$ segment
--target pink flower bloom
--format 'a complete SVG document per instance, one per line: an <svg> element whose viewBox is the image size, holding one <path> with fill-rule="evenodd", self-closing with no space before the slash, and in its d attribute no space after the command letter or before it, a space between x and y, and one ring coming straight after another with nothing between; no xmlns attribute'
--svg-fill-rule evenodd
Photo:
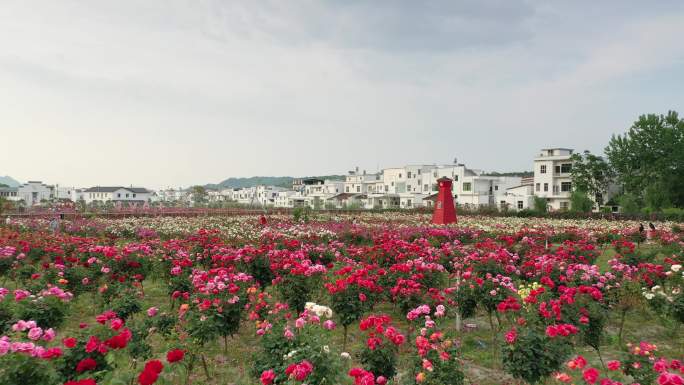
<svg viewBox="0 0 684 385"><path fill-rule="evenodd" d="M158 308L156 307L151 307L147 309L147 315L150 317L154 317L158 312Z"/></svg>
<svg viewBox="0 0 684 385"><path fill-rule="evenodd" d="M589 368L583 371L583 378L587 383L592 384L596 383L598 379L599 375L599 371L597 369L593 368Z"/></svg>
<svg viewBox="0 0 684 385"><path fill-rule="evenodd" d="M334 321L330 320L326 320L323 324L324 328L328 330L334 330L336 327L336 325Z"/></svg>
<svg viewBox="0 0 684 385"><path fill-rule="evenodd" d="M52 341L54 338L56 334L54 330L52 328L48 328L50 329L45 330L43 336L42 335L43 340L48 341Z"/></svg>
<svg viewBox="0 0 684 385"><path fill-rule="evenodd" d="M620 361L614 360L607 362L607 368L612 371L620 370L619 369L621 364Z"/></svg>
<svg viewBox="0 0 684 385"><path fill-rule="evenodd" d="M36 340L37 340L41 337L43 333L42 329L38 327L33 327L35 328L31 328L28 333L28 338L35 341Z"/></svg>
<svg viewBox="0 0 684 385"><path fill-rule="evenodd" d="M658 384L661 385L683 385L684 383L684 379L680 376L676 374L664 372L658 377Z"/></svg>

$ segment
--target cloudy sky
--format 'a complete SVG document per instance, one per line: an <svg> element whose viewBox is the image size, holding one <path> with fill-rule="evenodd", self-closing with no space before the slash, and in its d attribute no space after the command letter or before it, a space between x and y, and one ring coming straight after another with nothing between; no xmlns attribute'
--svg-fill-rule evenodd
<svg viewBox="0 0 684 385"><path fill-rule="evenodd" d="M531 169L531 159L540 147L557 146L601 152L612 134L625 131L639 114L674 109L684 113L684 1L483 1L338 1L88 0L3 0L0 4L0 175L78 186L122 184L161 187L216 182L230 176L277 175L299 176L345 172L357 165L367 170L418 163L449 163L455 158L474 168L505 171Z"/></svg>

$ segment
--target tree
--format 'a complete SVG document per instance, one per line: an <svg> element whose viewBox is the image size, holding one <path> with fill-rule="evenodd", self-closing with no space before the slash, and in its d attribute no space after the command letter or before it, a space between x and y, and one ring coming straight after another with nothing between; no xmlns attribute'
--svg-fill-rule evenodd
<svg viewBox="0 0 684 385"><path fill-rule="evenodd" d="M635 196L629 193L624 193L618 200L620 206L623 213L631 214L636 213L640 210Z"/></svg>
<svg viewBox="0 0 684 385"><path fill-rule="evenodd" d="M546 213L547 211L548 202L547 202L546 198L536 196L535 195L533 204L534 210L538 213Z"/></svg>
<svg viewBox="0 0 684 385"><path fill-rule="evenodd" d="M581 190L576 190L571 194L570 201L570 210L573 212L592 212L594 202L590 199L586 192Z"/></svg>
<svg viewBox="0 0 684 385"><path fill-rule="evenodd" d="M676 112L671 111L666 115L649 114L641 116L624 135L614 135L605 150L607 156L625 193L632 194L639 199L648 198L646 204L661 206L649 208L656 210L662 209L664 205L672 204L678 207L684 207L684 120L680 119Z"/></svg>
<svg viewBox="0 0 684 385"><path fill-rule="evenodd" d="M203 204L207 201L207 197L208 195L206 189L202 186L197 185L199 186L195 186L191 188L192 199L195 205L199 205Z"/></svg>
<svg viewBox="0 0 684 385"><path fill-rule="evenodd" d="M603 157L595 155L585 150L583 154L572 154L573 163L571 172L574 189L586 193L599 205L603 203L603 198L607 191L609 184L613 181L614 173L609 163Z"/></svg>

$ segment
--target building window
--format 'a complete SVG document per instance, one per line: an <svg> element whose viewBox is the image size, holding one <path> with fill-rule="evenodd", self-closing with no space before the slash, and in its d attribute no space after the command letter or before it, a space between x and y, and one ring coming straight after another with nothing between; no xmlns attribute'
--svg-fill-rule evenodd
<svg viewBox="0 0 684 385"><path fill-rule="evenodd" d="M545 174L546 172L546 165L541 165L540 168L540 172L541 174Z"/></svg>
<svg viewBox="0 0 684 385"><path fill-rule="evenodd" d="M356 189L357 193L360 192L360 186L356 186L358 187Z"/></svg>
<svg viewBox="0 0 684 385"><path fill-rule="evenodd" d="M572 183L570 182L562 182L561 185L561 191L564 192L570 192L572 188Z"/></svg>
<svg viewBox="0 0 684 385"><path fill-rule="evenodd" d="M424 184L424 189L422 190L427 191L428 191L429 186L427 185L429 184Z"/></svg>
<svg viewBox="0 0 684 385"><path fill-rule="evenodd" d="M417 172L418 175L421 175L421 169L418 169Z"/></svg>
<svg viewBox="0 0 684 385"><path fill-rule="evenodd" d="M540 190L540 183L536 183L535 188L535 189L538 193Z"/></svg>
<svg viewBox="0 0 684 385"><path fill-rule="evenodd" d="M432 191L438 191L438 186L437 184L433 184L432 189Z"/></svg>
<svg viewBox="0 0 684 385"><path fill-rule="evenodd" d="M553 187L553 194L558 194L559 192L559 186L555 185Z"/></svg>
<svg viewBox="0 0 684 385"><path fill-rule="evenodd" d="M565 201L566 202L560 202L560 209L563 211L567 211L569 207L569 202Z"/></svg>
<svg viewBox="0 0 684 385"><path fill-rule="evenodd" d="M494 188L495 191L498 191L498 185L495 185Z"/></svg>
<svg viewBox="0 0 684 385"><path fill-rule="evenodd" d="M560 174L561 171L561 167L559 166L555 166L555 172L556 174Z"/></svg>
<svg viewBox="0 0 684 385"><path fill-rule="evenodd" d="M436 172L437 171L433 172L433 177L436 178L438 177L438 173Z"/></svg>
<svg viewBox="0 0 684 385"><path fill-rule="evenodd" d="M121 196L121 194L119 193L117 193L117 197L120 198Z"/></svg>
<svg viewBox="0 0 684 385"><path fill-rule="evenodd" d="M462 190L465 192L466 191L471 191L471 183L469 182L465 182L464 181L463 186Z"/></svg>
<svg viewBox="0 0 684 385"><path fill-rule="evenodd" d="M572 164L570 163L565 163L561 165L561 173L570 173L572 168Z"/></svg>
<svg viewBox="0 0 684 385"><path fill-rule="evenodd" d="M518 209L521 210L523 209L523 201L518 201L517 204Z"/></svg>
<svg viewBox="0 0 684 385"><path fill-rule="evenodd" d="M458 175L454 175L454 180L457 181L459 180L459 176Z"/></svg>
<svg viewBox="0 0 684 385"><path fill-rule="evenodd" d="M544 183L544 190L542 191L547 192L548 192L548 183Z"/></svg>
<svg viewBox="0 0 684 385"><path fill-rule="evenodd" d="M412 174L409 170L407 173L407 178L410 179Z"/></svg>
<svg viewBox="0 0 684 385"><path fill-rule="evenodd" d="M349 186L346 186L345 188L345 192L347 192L348 193L350 189L349 190Z"/></svg>
<svg viewBox="0 0 684 385"><path fill-rule="evenodd" d="M398 178L402 178L402 174L400 172L398 175Z"/></svg>
<svg viewBox="0 0 684 385"><path fill-rule="evenodd" d="M134 194L133 192L132 197L135 198L136 196L135 192Z"/></svg>

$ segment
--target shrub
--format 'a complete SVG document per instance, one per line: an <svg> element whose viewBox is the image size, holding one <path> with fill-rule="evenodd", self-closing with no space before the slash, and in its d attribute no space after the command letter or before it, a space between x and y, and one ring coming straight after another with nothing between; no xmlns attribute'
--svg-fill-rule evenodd
<svg viewBox="0 0 684 385"><path fill-rule="evenodd" d="M506 372L517 378L522 379L531 384L536 384L560 369L562 365L572 352L572 346L567 340L559 338L550 338L536 330L531 328L524 328L518 335L514 343L507 343L503 345L502 352L503 365Z"/></svg>
<svg viewBox="0 0 684 385"><path fill-rule="evenodd" d="M546 213L548 209L548 203L546 199L546 198L535 196L533 202L533 207L535 212L538 213Z"/></svg>

